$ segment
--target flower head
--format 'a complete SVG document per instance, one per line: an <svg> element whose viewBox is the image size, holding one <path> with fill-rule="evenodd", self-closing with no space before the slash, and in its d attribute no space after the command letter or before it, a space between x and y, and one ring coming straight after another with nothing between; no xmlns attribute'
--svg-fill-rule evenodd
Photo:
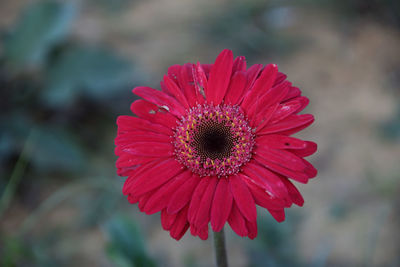
<svg viewBox="0 0 400 267"><path fill-rule="evenodd" d="M238 235L255 238L257 234L257 214L256 205L263 207L279 222L285 219L284 209L294 204L303 206L303 198L291 181L306 183L317 174L317 170L303 158L314 153L318 147L314 142L301 140L290 136L310 125L315 120L311 114L297 114L308 105L308 99L301 95L301 91L286 80L286 75L279 72L276 65L254 65L248 68L244 57L237 57L234 61L231 50L223 50L212 65L190 64L171 66L161 84L161 91L147 87L137 87L132 92L143 98L132 103L131 110L138 117L120 116L117 121L119 134L115 138L118 174L127 178L122 191L131 203L138 203L140 210L148 214L161 212L161 222L164 229L169 231L172 237L179 240L190 227L191 234L207 240L209 223L214 231L220 231L227 222Z"/></svg>

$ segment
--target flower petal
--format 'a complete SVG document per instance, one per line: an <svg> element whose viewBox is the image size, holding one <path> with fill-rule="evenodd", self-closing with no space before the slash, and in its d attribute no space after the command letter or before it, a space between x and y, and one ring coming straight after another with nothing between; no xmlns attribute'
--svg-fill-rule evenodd
<svg viewBox="0 0 400 267"><path fill-rule="evenodd" d="M304 171L306 167L301 158L298 157L292 153L284 150L271 148L264 146L258 146L255 150L255 154L256 154L260 157L264 158L266 161L271 162L275 164L277 164L285 168L295 171Z"/></svg>
<svg viewBox="0 0 400 267"><path fill-rule="evenodd" d="M238 175L233 175L229 177L229 182L231 191L236 204L241 212L247 220L251 221L255 221L257 218L257 212L254 200L246 184L242 179L240 174Z"/></svg>
<svg viewBox="0 0 400 267"><path fill-rule="evenodd" d="M232 73L233 61L233 56L232 51L225 49L218 56L213 66L211 67L210 76L208 81L208 85L205 92L207 101L213 103L217 105L221 103L223 99L230 81L230 78Z"/></svg>
<svg viewBox="0 0 400 267"><path fill-rule="evenodd" d="M175 221L170 229L170 236L177 240L180 240L185 233L188 229L190 225L189 224L187 220L188 207L186 206L185 208L180 211L176 217Z"/></svg>
<svg viewBox="0 0 400 267"><path fill-rule="evenodd" d="M161 223L164 230L170 230L174 223L178 214L177 213L173 214L168 213L166 210L167 209L163 209L161 213Z"/></svg>
<svg viewBox="0 0 400 267"><path fill-rule="evenodd" d="M303 141L306 143L306 147L303 149L290 150L292 153L300 157L305 157L309 156L313 154L317 151L317 145L315 142L309 141Z"/></svg>
<svg viewBox="0 0 400 267"><path fill-rule="evenodd" d="M270 134L274 133L285 134L289 135L302 129L310 125L314 120L314 116L310 114L303 114L301 115L292 115L281 121L275 124L271 124L266 126L262 128L257 128L257 134L260 135Z"/></svg>
<svg viewBox="0 0 400 267"><path fill-rule="evenodd" d="M129 132L138 131L147 131L164 134L170 137L173 133L172 129L158 124L153 123L147 120L135 117L129 116L119 116L117 119L118 130L118 134L129 133Z"/></svg>
<svg viewBox="0 0 400 267"><path fill-rule="evenodd" d="M267 92L272 86L275 80L278 70L277 65L273 64L266 65L260 76L255 82L252 88L251 89L244 98L243 102L241 105L242 109L246 111L258 100L259 96L260 96Z"/></svg>
<svg viewBox="0 0 400 267"><path fill-rule="evenodd" d="M141 118L145 119L153 123L156 123L164 126L168 128L172 128L176 126L177 122L177 118L166 110L166 109L158 107L158 106L145 100L140 99L135 101L134 101L131 106L131 111L137 115Z"/></svg>
<svg viewBox="0 0 400 267"><path fill-rule="evenodd" d="M291 150L304 150L307 146L307 141L305 141L292 137L281 135L276 134L272 134L270 135L266 135L257 137L256 139L257 145L264 147L267 147L275 149L292 149L289 151L294 152Z"/></svg>
<svg viewBox="0 0 400 267"><path fill-rule="evenodd" d="M275 210L267 209L269 212L274 218L277 222L283 222L285 219L285 214L284 209Z"/></svg>
<svg viewBox="0 0 400 267"><path fill-rule="evenodd" d="M231 212L228 218L228 222L234 232L240 236L243 237L248 235L248 231L246 225L246 221L245 219L239 210L235 202L233 202Z"/></svg>
<svg viewBox="0 0 400 267"><path fill-rule="evenodd" d="M216 177L211 177L208 185L207 188L204 193L201 200L201 204L198 209L195 220L192 223L198 227L201 228L208 224L210 220L211 207L214 196L215 190L217 184L218 178Z"/></svg>
<svg viewBox="0 0 400 267"><path fill-rule="evenodd" d="M180 69L179 73L177 75L178 80L179 84L183 91L188 102L191 107L196 105L197 98L195 89L194 85L193 74L193 64L189 63L183 65Z"/></svg>
<svg viewBox="0 0 400 267"><path fill-rule="evenodd" d="M177 85L169 76L165 75L164 77L164 81L165 85L169 90L171 94L175 99L179 101L179 103L183 105L186 109L189 108L189 105L185 96L182 90Z"/></svg>
<svg viewBox="0 0 400 267"><path fill-rule="evenodd" d="M197 214L197 212L201 204L201 200L203 195L207 188L210 181L210 177L203 177L198 184L193 193L192 196L189 208L188 217L189 222L193 222L194 221Z"/></svg>
<svg viewBox="0 0 400 267"><path fill-rule="evenodd" d="M173 192L175 192L191 175L191 171L185 171L170 180L165 184L159 187L157 191L152 195L145 205L144 210L147 214L152 214L158 212L167 207L168 203L170 200Z"/></svg>
<svg viewBox="0 0 400 267"><path fill-rule="evenodd" d="M198 175L192 174L172 195L170 201L168 202L167 211L170 213L176 213L181 210L184 206L188 204L191 199L194 190L197 186L199 183L201 178Z"/></svg>
<svg viewBox="0 0 400 267"><path fill-rule="evenodd" d="M205 91L207 90L208 84L207 78L203 68L199 62L197 65L193 65L192 71L193 73L193 79L196 96L196 103L201 104L205 103L205 98L206 96Z"/></svg>
<svg viewBox="0 0 400 267"><path fill-rule="evenodd" d="M247 63L246 65L246 60L244 56L239 56L234 60L232 69L232 73L235 73L239 71L246 71Z"/></svg>
<svg viewBox="0 0 400 267"><path fill-rule="evenodd" d="M212 206L211 209L211 224L213 231L217 232L221 231L227 220L229 216L232 207L233 197L230 191L228 179L226 178L220 178L218 184L216 188Z"/></svg>
<svg viewBox="0 0 400 267"><path fill-rule="evenodd" d="M165 109L173 114L178 117L179 117L185 114L185 110L183 106L176 100L172 97L163 92L157 90L149 87L137 87L133 89L133 93L154 104Z"/></svg>
<svg viewBox="0 0 400 267"><path fill-rule="evenodd" d="M259 165L249 161L243 169L243 173L245 174L244 178L252 179L253 183L257 185L263 189L273 197L278 198L285 199L289 197L287 189L285 185L278 176L273 173L267 169Z"/></svg>
<svg viewBox="0 0 400 267"><path fill-rule="evenodd" d="M239 71L234 74L232 78L226 93L224 101L228 104L237 104L243 96L244 94L247 83L247 77L244 72Z"/></svg>
<svg viewBox="0 0 400 267"><path fill-rule="evenodd" d="M169 157L173 156L174 150L173 145L170 143L152 142L135 142L128 145L118 146L115 149L115 153L116 155L120 155L123 153L127 153L131 155L146 157Z"/></svg>
<svg viewBox="0 0 400 267"><path fill-rule="evenodd" d="M246 227L248 230L248 236L250 239L254 239L257 235L258 231L257 226L257 221L251 222L250 221L246 221Z"/></svg>
<svg viewBox="0 0 400 267"><path fill-rule="evenodd" d="M284 200L279 198L273 197L270 195L263 189L252 182L250 178L246 179L244 179L248 187L251 192L256 204L262 207L275 210L276 209L280 209L286 206L287 206Z"/></svg>
<svg viewBox="0 0 400 267"><path fill-rule="evenodd" d="M307 183L309 178L309 176L303 171L295 171L281 166L281 165L273 163L274 162L269 161L263 157L256 155L255 154L254 159L264 166L284 176L289 177L293 179L302 183Z"/></svg>
<svg viewBox="0 0 400 267"><path fill-rule="evenodd" d="M288 82L284 82L274 87L269 90L258 99L252 107L250 107L247 114L249 118L253 118L256 114L264 114L265 111L271 106L277 103L280 103L283 98L287 93L290 83ZM258 125L258 121L251 120L253 121L251 121L253 125Z"/></svg>
<svg viewBox="0 0 400 267"><path fill-rule="evenodd" d="M165 160L160 163L156 166L147 171L142 173L134 182L131 186L130 193L134 195L140 195L154 189L163 184L177 175L181 171L181 166L175 159L171 158L166 160Z"/></svg>
<svg viewBox="0 0 400 267"><path fill-rule="evenodd" d="M285 177L283 177L282 180L287 188L290 196L292 200L292 202L299 206L303 206L304 202L304 200L302 196L298 190L293 184L290 180Z"/></svg>

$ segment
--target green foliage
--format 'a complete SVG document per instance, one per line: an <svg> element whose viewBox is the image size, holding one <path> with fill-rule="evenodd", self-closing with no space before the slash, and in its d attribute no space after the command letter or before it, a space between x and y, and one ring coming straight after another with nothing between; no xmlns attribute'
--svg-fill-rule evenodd
<svg viewBox="0 0 400 267"><path fill-rule="evenodd" d="M49 72L47 78L47 87L42 96L46 104L53 107L71 105L80 94L85 94L91 99L106 99L117 92L113 89L124 88L123 86L129 84L132 79L132 70L131 65L128 61L121 58L109 50L91 47L74 47L63 52L49 68Z"/></svg>
<svg viewBox="0 0 400 267"><path fill-rule="evenodd" d="M394 117L389 120L383 123L380 128L382 133L383 133L383 137L389 140L395 141L396 140L400 140L400 105Z"/></svg>
<svg viewBox="0 0 400 267"><path fill-rule="evenodd" d="M85 164L85 158L83 150L68 133L60 129L50 128L40 128L38 131L36 143L34 145L34 149L31 161L38 170L42 173L48 171L48 166L52 166L51 170L57 169L58 171L69 172L81 170Z"/></svg>
<svg viewBox="0 0 400 267"><path fill-rule="evenodd" d="M260 216L260 220L258 224L258 237L250 243L248 252L250 261L250 266L254 267L263 266L300 266L301 262L296 254L296 246L293 239L295 228L296 227L292 224L300 219L287 212L287 217L291 217L291 218L282 223L278 223L270 216Z"/></svg>
<svg viewBox="0 0 400 267"><path fill-rule="evenodd" d="M53 1L43 0L45 1L35 2L25 9L15 28L5 40L4 47L6 58L14 67L20 68L26 64L33 65L37 65L43 63L46 57L53 46L65 39L76 13L76 9L72 1Z"/></svg>
<svg viewBox="0 0 400 267"><path fill-rule="evenodd" d="M32 255L20 239L3 235L0 232L0 240L1 244L0 249L0 266L5 267L20 266L24 262L20 259L31 259Z"/></svg>
<svg viewBox="0 0 400 267"><path fill-rule="evenodd" d="M211 38L213 42L221 43L225 47L230 47L238 50L247 55L248 59L261 53L271 55L288 53L293 50L298 42L298 40L283 33L281 26L287 23L291 23L290 6L285 6L285 2L271 1L252 0L250 1L230 1L219 13L211 12L203 30L204 38ZM282 11L289 14L281 15Z"/></svg>
<svg viewBox="0 0 400 267"><path fill-rule="evenodd" d="M108 254L115 263L120 266L128 266L147 267L156 266L155 262L150 258L145 249L144 241L137 225L127 217L121 216L114 216L106 225L106 229L110 239L108 246Z"/></svg>

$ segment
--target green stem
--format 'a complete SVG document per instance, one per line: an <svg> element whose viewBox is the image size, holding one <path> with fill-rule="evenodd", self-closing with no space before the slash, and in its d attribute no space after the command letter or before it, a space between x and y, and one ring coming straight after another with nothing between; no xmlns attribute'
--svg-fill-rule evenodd
<svg viewBox="0 0 400 267"><path fill-rule="evenodd" d="M31 130L31 131L25 142L24 146L14 168L9 181L0 199L0 218L8 207L12 199L24 173L27 165L28 164L28 160L32 151L35 135L35 130Z"/></svg>
<svg viewBox="0 0 400 267"><path fill-rule="evenodd" d="M226 267L228 266L227 255L225 245L225 240L224 229L223 229L219 232L214 232L214 242L216 258L217 266L220 267Z"/></svg>

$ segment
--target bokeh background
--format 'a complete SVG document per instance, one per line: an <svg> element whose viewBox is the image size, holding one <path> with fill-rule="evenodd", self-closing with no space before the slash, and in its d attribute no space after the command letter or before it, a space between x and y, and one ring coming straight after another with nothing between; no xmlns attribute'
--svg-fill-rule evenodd
<svg viewBox="0 0 400 267"><path fill-rule="evenodd" d="M169 65L200 61L212 63L222 48L232 49L235 55L245 55L249 64L274 62L312 100L305 112L315 114L316 122L298 136L318 142L320 150L309 159L319 169L319 175L306 185L297 184L305 199L305 206L288 209L286 222L276 223L264 209L259 211L259 236L253 241L238 237L230 230L226 230L229 260L232 266L400 266L400 2L396 0L272 0L268 1L254 0L102 0L56 1L0 0L0 266L209 266L213 264L212 239L202 241L188 234L178 243L161 228L158 214L150 216L142 214L123 197L121 191L124 179L116 176L113 138L116 134L116 116L130 113L129 105L136 98L130 91L136 85L146 85L159 88L159 82Z"/></svg>

